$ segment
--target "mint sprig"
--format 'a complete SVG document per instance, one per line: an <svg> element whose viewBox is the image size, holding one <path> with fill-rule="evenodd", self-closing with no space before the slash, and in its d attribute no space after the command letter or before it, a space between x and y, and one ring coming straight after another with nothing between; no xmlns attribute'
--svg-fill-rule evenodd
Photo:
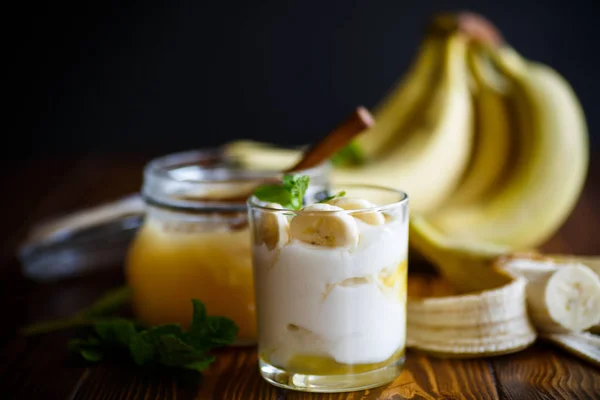
<svg viewBox="0 0 600 400"><path fill-rule="evenodd" d="M254 193L254 196L260 200L266 202L276 203L287 209L298 210L302 208L304 196L309 185L310 177L307 175L288 175L283 175L282 184L278 184L264 185L257 188Z"/></svg>
<svg viewBox="0 0 600 400"><path fill-rule="evenodd" d="M212 349L229 345L233 343L238 333L238 328L232 320L222 317L208 316L204 304L198 300L193 299L193 318L189 329L185 332L179 325L173 324L161 325L145 329L126 319L116 319L95 324L94 329L94 334L85 339L72 339L69 343L69 349L78 353L85 359L91 362L97 362L114 353L128 353L136 364L142 366L157 366L181 368L201 371L207 368L215 359L207 353Z"/></svg>
<svg viewBox="0 0 600 400"><path fill-rule="evenodd" d="M188 330L184 331L178 324L168 324L146 328L134 320L116 317L112 314L130 301L131 289L125 286L109 292L91 305L73 316L29 326L21 331L26 335L36 335L76 327L92 327L92 333L85 338L73 338L68 343L69 350L78 353L88 362L97 362L115 354L126 354L139 366L157 366L181 368L201 371L207 368L215 359L207 353L212 349L233 344L238 332L238 327L233 321L225 317L209 316L203 303L196 299L192 299L193 310L192 321Z"/></svg>

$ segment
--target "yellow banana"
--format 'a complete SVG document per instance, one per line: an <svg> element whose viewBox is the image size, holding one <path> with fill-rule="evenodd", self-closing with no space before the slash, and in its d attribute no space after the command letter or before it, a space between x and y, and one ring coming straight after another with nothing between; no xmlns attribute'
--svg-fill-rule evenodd
<svg viewBox="0 0 600 400"><path fill-rule="evenodd" d="M411 121L395 132L395 139L388 149L371 162L357 167L335 168L332 172L332 181L341 183L366 182L402 188L410 194L415 211L424 212L435 208L441 203L455 190L468 162L472 139L471 120L472 108L467 80L467 73L465 55L467 45L465 37L457 32L444 37L443 59L436 85L436 89L428 98L428 104L421 105L422 111L410 116ZM392 126L380 117L375 125ZM369 139L366 132L364 140Z"/></svg>
<svg viewBox="0 0 600 400"><path fill-rule="evenodd" d="M474 130L474 145L471 159L464 177L456 191L443 206L444 209L464 204L469 204L479 201L485 201L486 198L506 175L511 158L512 127L510 123L512 119L506 94L507 88L507 82L492 69L490 63L486 63L471 46L468 52L467 58L473 78Z"/></svg>
<svg viewBox="0 0 600 400"><path fill-rule="evenodd" d="M512 169L497 191L489 198L477 203L443 210L432 216L430 222L448 235L465 240L487 241L519 249L537 246L554 233L569 215L581 191L588 165L588 143L586 122L578 100L568 83L555 71L548 67L526 61L510 48L491 50L498 65L506 75L511 87L511 96L519 125L517 158Z"/></svg>
<svg viewBox="0 0 600 400"><path fill-rule="evenodd" d="M302 150L298 149L282 148L269 143L265 143L249 140L239 140L228 143L223 146L223 150L226 155L237 163L247 169L266 170L284 170L293 166L302 158Z"/></svg>
<svg viewBox="0 0 600 400"><path fill-rule="evenodd" d="M510 247L470 241L458 241L444 235L427 222L423 217L413 214L410 219L409 226L410 245L437 268L441 275L445 277L452 286L460 293L475 292L494 289L509 283L514 279L506 272L494 268L495 261L500 257L509 253Z"/></svg>
<svg viewBox="0 0 600 400"><path fill-rule="evenodd" d="M397 145L398 134L404 132L414 119L421 115L423 107L427 106L432 93L436 90L436 85L440 75L440 71L443 61L445 44L443 38L436 34L428 34L420 45L418 53L409 70L392 88L373 110L373 114L376 124L358 137L355 142L362 156L369 162L389 150L389 144Z"/></svg>
<svg viewBox="0 0 600 400"><path fill-rule="evenodd" d="M422 105L429 101L430 95L435 88L443 59L445 42L439 34L429 34L420 45L418 52L408 72L392 88L381 102L374 108L373 113L376 122L375 126L363 133L357 138L355 147L366 162L375 158L385 150L393 140L397 140L396 134L404 128L417 115L421 114ZM277 168L285 168L280 165L291 165L302 155L300 150L281 149L271 144L245 140L239 140L226 144L225 152L245 165L254 168L258 166L273 166Z"/></svg>

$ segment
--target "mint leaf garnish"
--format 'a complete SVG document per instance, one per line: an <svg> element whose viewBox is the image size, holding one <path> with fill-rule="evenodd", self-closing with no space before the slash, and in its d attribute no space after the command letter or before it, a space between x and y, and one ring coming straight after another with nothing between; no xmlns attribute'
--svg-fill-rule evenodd
<svg viewBox="0 0 600 400"><path fill-rule="evenodd" d="M206 369L215 359L207 353L212 349L233 344L238 333L238 327L233 321L225 317L209 316L203 303L196 299L192 299L193 313L190 328L186 331L178 324L167 324L145 328L133 320L108 316L130 300L130 292L128 288L121 288L105 295L89 307L73 316L28 327L23 331L27 334L37 334L75 327L92 327L93 333L86 338L74 338L69 341L68 346L69 351L77 353L88 362L98 362L112 355L121 354L129 355L137 365L147 367L169 367L189 369L199 371Z"/></svg>
<svg viewBox="0 0 600 400"><path fill-rule="evenodd" d="M282 184L280 185L271 184L262 186L256 189L254 193L255 197L262 201L280 204L284 208L297 210L302 208L304 196L308 187L310 179L309 175L285 175L282 180Z"/></svg>
<svg viewBox="0 0 600 400"><path fill-rule="evenodd" d="M94 325L95 334L86 339L72 339L69 343L69 349L78 353L85 359L91 362L99 361L109 354L127 353L138 366L158 366L190 369L201 371L207 368L214 359L206 353L215 348L226 346L233 343L238 333L238 327L233 321L225 317L209 316L203 303L193 298L192 302L194 311L189 330L185 332L179 325L173 324L160 325L146 329L141 327L131 320L119 318L102 320Z"/></svg>
<svg viewBox="0 0 600 400"><path fill-rule="evenodd" d="M125 319L116 319L111 321L101 321L96 323L94 327L97 335L101 341L115 345L128 346L131 339L137 332L135 324L133 321Z"/></svg>

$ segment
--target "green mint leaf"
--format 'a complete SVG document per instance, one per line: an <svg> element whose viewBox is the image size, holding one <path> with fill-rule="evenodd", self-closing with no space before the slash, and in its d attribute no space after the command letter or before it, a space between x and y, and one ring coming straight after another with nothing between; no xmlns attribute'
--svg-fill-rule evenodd
<svg viewBox="0 0 600 400"><path fill-rule="evenodd" d="M282 185L265 185L255 189L254 196L262 201L280 204L282 207L290 209L298 209L302 208L304 196L309 185L310 177L307 175L294 175L288 174L283 176L282 181Z"/></svg>
<svg viewBox="0 0 600 400"><path fill-rule="evenodd" d="M69 341L68 346L69 350L80 354L82 358L91 362L97 362L101 360L107 355L112 355L127 349L134 362L140 366L160 366L173 367L201 371L207 368L215 359L206 353L211 349L228 345L233 343L238 333L238 327L234 322L227 318L215 316L209 316L203 303L198 300L192 299L193 310L192 321L187 332L178 325L174 324L167 324L144 329L137 325L135 321L121 318L107 318L78 316L77 318L92 321L95 334L86 338L76 338Z"/></svg>
<svg viewBox="0 0 600 400"><path fill-rule="evenodd" d="M233 343L238 333L238 327L233 321L225 317L207 316L205 305L196 299L192 299L193 310L193 319L189 329L185 337L186 342L190 344L198 350L208 350L212 348L225 346Z"/></svg>
<svg viewBox="0 0 600 400"><path fill-rule="evenodd" d="M215 357L209 356L205 356L205 358L197 361L195 361L185 365L184 368L194 370L200 372L201 372L209 367L211 363L215 361Z"/></svg>
<svg viewBox="0 0 600 400"><path fill-rule="evenodd" d="M212 347L219 347L228 345L234 342L239 330L236 324L231 320L224 317L208 316L209 334L207 338Z"/></svg>
<svg viewBox="0 0 600 400"><path fill-rule="evenodd" d="M167 366L182 367L195 361L204 359L204 351L197 350L191 345L185 342L181 339L173 335L163 335L159 337L158 355L160 359L160 363Z"/></svg>
<svg viewBox="0 0 600 400"><path fill-rule="evenodd" d="M354 166L364 164L366 160L364 155L359 146L356 142L353 141L346 146L338 151L331 159L332 164L335 166Z"/></svg>
<svg viewBox="0 0 600 400"><path fill-rule="evenodd" d="M254 196L260 200L266 202L276 203L281 205L285 208L288 208L290 204L290 192L284 187L280 185L265 185L255 189Z"/></svg>
<svg viewBox="0 0 600 400"><path fill-rule="evenodd" d="M193 318L188 331L185 337L186 342L191 344L197 349L208 349L232 343L235 339L238 329L234 322L224 317L207 316L206 307L199 301L193 298L192 302L193 308Z"/></svg>
<svg viewBox="0 0 600 400"><path fill-rule="evenodd" d="M203 303L196 299L192 299L193 313L192 317L192 321L188 330L186 337L190 343L196 342L201 338L206 335L208 329L207 322L207 313L206 308Z"/></svg>
<svg viewBox="0 0 600 400"><path fill-rule="evenodd" d="M325 197L323 200L319 201L319 203L325 203L331 200L336 198L345 196L346 194L346 192L345 191L341 191L333 195Z"/></svg>
<svg viewBox="0 0 600 400"><path fill-rule="evenodd" d="M141 366L152 363L155 359L157 355L157 342L155 337L153 337L149 330L137 334L132 337L129 343L129 348L130 354L136 364Z"/></svg>
<svg viewBox="0 0 600 400"><path fill-rule="evenodd" d="M136 325L133 321L125 319L115 319L110 321L103 321L95 323L95 330L101 340L108 343L125 347L129 346L130 339L137 333Z"/></svg>
<svg viewBox="0 0 600 400"><path fill-rule="evenodd" d="M97 349L89 348L84 348L80 349L80 351L81 356L86 360L92 362L97 362L102 360L103 358L103 353Z"/></svg>
<svg viewBox="0 0 600 400"><path fill-rule="evenodd" d="M291 208L296 210L302 208L304 196L308 187L310 179L308 175L295 175L291 176L289 175L285 175L283 181L284 187L286 187L290 193L290 201L292 206Z"/></svg>
<svg viewBox="0 0 600 400"><path fill-rule="evenodd" d="M126 304L128 304L131 298L131 289L127 286L123 286L108 292L88 307L80 312L79 314L87 317L108 315L117 311Z"/></svg>
<svg viewBox="0 0 600 400"><path fill-rule="evenodd" d="M298 175L295 175L287 174L283 176L282 181L283 187L290 191L292 187L296 186L296 182L298 179Z"/></svg>
<svg viewBox="0 0 600 400"><path fill-rule="evenodd" d="M161 325L150 328L149 331L153 336L157 337L163 335L173 335L177 337L184 338L185 335L180 325L174 324L164 324L166 325Z"/></svg>

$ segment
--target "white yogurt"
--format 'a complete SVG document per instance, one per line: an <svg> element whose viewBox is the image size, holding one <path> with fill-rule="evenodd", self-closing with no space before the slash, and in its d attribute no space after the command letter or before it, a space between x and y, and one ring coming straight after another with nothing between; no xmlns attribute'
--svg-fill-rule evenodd
<svg viewBox="0 0 600 400"><path fill-rule="evenodd" d="M381 272L395 270L399 264L407 259L408 237L407 222L399 219L390 221L383 225L374 226L356 219L360 234L358 247L351 251L344 248L333 248L309 244L293 239L280 249L270 250L264 245L254 247L254 265L260 351L269 354L269 362L284 368L290 358L296 355L314 355L329 356L337 362L347 364L379 363L388 359L405 344L406 316L406 293L399 293L405 286L399 287L396 291L383 288L379 276Z"/></svg>

